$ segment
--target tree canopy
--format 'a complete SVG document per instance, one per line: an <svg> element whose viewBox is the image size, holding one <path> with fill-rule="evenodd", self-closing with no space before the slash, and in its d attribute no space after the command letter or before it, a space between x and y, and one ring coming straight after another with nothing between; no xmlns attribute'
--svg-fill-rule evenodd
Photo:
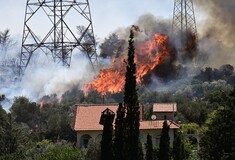
<svg viewBox="0 0 235 160"><path fill-rule="evenodd" d="M227 99L224 105L220 107L215 111L211 113L202 131L202 137L200 142L201 150L200 149L201 156L205 159L211 160L230 159L235 159L235 127L234 129L235 121L235 107L234 109L235 101L235 87L232 92L227 96Z"/></svg>

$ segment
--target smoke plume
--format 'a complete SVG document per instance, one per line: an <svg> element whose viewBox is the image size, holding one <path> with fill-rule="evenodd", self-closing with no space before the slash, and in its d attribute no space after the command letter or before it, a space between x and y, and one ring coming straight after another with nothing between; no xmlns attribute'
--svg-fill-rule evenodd
<svg viewBox="0 0 235 160"><path fill-rule="evenodd" d="M198 19L196 18L197 22L197 26L199 34L199 42L200 56L197 57L197 63L201 66L203 65L213 67L218 67L224 64L230 64L235 65L234 61L235 59L234 55L235 53L234 46L235 48L235 38L233 35L235 24L235 16L234 18L235 11L234 9L235 5L235 1L231 0L222 1L220 0L199 0L195 1L196 6L195 11L202 19Z"/></svg>
<svg viewBox="0 0 235 160"><path fill-rule="evenodd" d="M145 14L141 16L140 16L136 22L135 25L137 25L140 29L140 31L135 38L135 40L139 40L142 41L147 39L154 35L156 33L160 33L168 35L171 33L171 20L169 19L165 19L161 17L157 17L152 14ZM115 31L121 40L122 39L127 40L127 39L129 36L130 25L126 28L119 28Z"/></svg>
<svg viewBox="0 0 235 160"><path fill-rule="evenodd" d="M94 76L94 72L87 58L84 54L74 54L73 57L70 68L66 68L57 64L53 62L52 58L48 57L43 53L39 52L35 52L30 61L30 63L26 70L24 75L20 81L17 80L17 75L12 72L18 65L9 65L9 62L5 65L1 65L0 84L0 94L4 94L7 99L1 104L5 110L8 110L11 106L15 97L24 96L28 98L32 101L38 102L41 97L48 95L56 94L58 98L61 98L62 94L76 86L79 88L81 88L83 84ZM11 71L6 73L6 69Z"/></svg>
<svg viewBox="0 0 235 160"><path fill-rule="evenodd" d="M217 39L218 41L222 41L227 44L233 47L234 45L235 40L234 31L235 23L235 19L234 14L235 16L235 9L234 11L235 5L235 1L233 0L228 0L224 1L220 0L206 0L208 1L202 0L199 0L195 1L197 6L199 6L201 14L205 13L208 16L203 27L204 28L203 32L203 36L205 36Z"/></svg>
<svg viewBox="0 0 235 160"><path fill-rule="evenodd" d="M58 97L61 97L62 94L71 89L75 86L81 87L87 80L84 80L91 78L94 72L92 70L91 64L90 66L88 62L88 58L81 54L79 55L74 55L72 60L72 64L70 68L64 68L66 67L56 65L53 61L49 61L49 62L45 64L40 64L37 59L37 65L30 66L28 67L24 76L21 82L22 86L28 90L29 92L34 93L34 96L39 98L45 95L57 94Z"/></svg>

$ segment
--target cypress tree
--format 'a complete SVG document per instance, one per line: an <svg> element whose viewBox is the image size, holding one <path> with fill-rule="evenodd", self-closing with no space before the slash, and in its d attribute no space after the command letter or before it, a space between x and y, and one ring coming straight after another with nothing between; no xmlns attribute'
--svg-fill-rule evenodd
<svg viewBox="0 0 235 160"><path fill-rule="evenodd" d="M122 103L119 103L119 105L116 116L115 122L115 126L114 141L113 147L114 153L114 159L117 160L123 160L124 158L124 149L125 133L125 124L124 126L125 120L125 109Z"/></svg>
<svg viewBox="0 0 235 160"><path fill-rule="evenodd" d="M126 67L125 85L124 92L124 108L125 106L127 111L126 118L125 128L126 130L126 138L125 142L126 142L125 148L126 156L125 155L126 160L137 160L138 158L138 153L139 149L138 145L139 141L139 122L140 118L139 105L137 92L136 85L136 65L134 61L135 54L134 41L134 32L133 27L130 32L129 42L128 53L128 57Z"/></svg>
<svg viewBox="0 0 235 160"><path fill-rule="evenodd" d="M173 154L172 152L173 158L175 160L182 160L186 159L185 154L184 144L182 139L182 135L180 131L178 131L175 135L174 141L173 144L173 152L172 150Z"/></svg>
<svg viewBox="0 0 235 160"><path fill-rule="evenodd" d="M103 131L101 145L101 160L112 160L113 158L113 151L112 144L113 128L113 123L112 125L113 119L113 114L112 116L111 112L107 111L106 117L103 126L104 124Z"/></svg>
<svg viewBox="0 0 235 160"><path fill-rule="evenodd" d="M148 133L147 137L146 150L146 160L153 160L153 147L152 142L152 138Z"/></svg>
<svg viewBox="0 0 235 160"><path fill-rule="evenodd" d="M163 123L163 127L160 139L159 149L160 147L159 154L159 160L170 160L170 144L169 129L169 124L168 126L166 119Z"/></svg>
<svg viewBox="0 0 235 160"><path fill-rule="evenodd" d="M143 160L144 159L144 155L142 145L142 144L139 140L138 147L138 159L136 160Z"/></svg>

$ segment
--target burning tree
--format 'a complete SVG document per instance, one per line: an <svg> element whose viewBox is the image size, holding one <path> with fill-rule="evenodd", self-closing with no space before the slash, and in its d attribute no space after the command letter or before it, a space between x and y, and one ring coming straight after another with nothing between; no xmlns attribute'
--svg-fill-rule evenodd
<svg viewBox="0 0 235 160"><path fill-rule="evenodd" d="M135 69L136 67L135 75L137 84L147 84L150 79L151 75L157 76L162 79L166 79L170 76L175 73L175 68L174 63L176 59L176 53L174 47L170 41L168 36L160 33L155 33L150 39L143 41L139 41L135 43L136 47L135 48L135 55L133 58L133 64L135 61ZM126 54L121 54L117 51L118 55L117 53L114 57L112 61L112 65L105 69L102 69L98 77L87 85L84 90L87 91L91 90L95 90L104 95L111 93L120 93L123 89L125 85L126 64L125 59Z"/></svg>

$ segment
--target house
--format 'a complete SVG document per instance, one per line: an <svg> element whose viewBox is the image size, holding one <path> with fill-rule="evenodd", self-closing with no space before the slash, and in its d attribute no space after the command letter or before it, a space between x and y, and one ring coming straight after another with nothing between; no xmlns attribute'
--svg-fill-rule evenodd
<svg viewBox="0 0 235 160"><path fill-rule="evenodd" d="M175 103L154 103L153 106L153 110L154 116L155 114L158 120L163 120L165 119L174 121L174 116L177 110L177 104Z"/></svg>
<svg viewBox="0 0 235 160"><path fill-rule="evenodd" d="M101 113L107 109L107 108L113 112L116 113L119 104L110 104L94 105L75 104L74 119L74 123L73 128L77 133L77 144L81 147L86 147L88 143L90 138L96 139L102 137L103 126L99 124L101 115ZM140 111L140 140L144 146L147 140L147 134L150 134L152 137L153 145L159 145L160 140L161 132L163 125L164 120L166 120L170 126L169 134L170 138L170 144L173 145L174 134L175 130L180 127L177 123L173 121L174 117L174 114L177 110L176 103L172 103L162 104L155 103L153 106L153 111L152 120L144 120L143 117L144 110L142 105Z"/></svg>

